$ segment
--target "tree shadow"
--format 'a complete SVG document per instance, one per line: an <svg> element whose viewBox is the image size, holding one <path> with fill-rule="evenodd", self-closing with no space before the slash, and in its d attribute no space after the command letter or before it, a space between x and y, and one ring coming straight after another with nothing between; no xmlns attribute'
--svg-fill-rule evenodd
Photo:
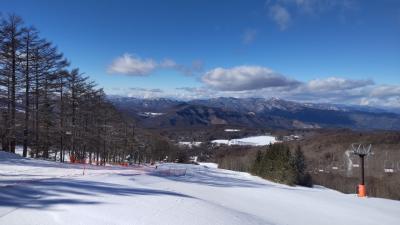
<svg viewBox="0 0 400 225"><path fill-rule="evenodd" d="M263 183L240 178L234 176L233 174L219 170L210 169L206 168L192 168L188 167L187 171L185 176L166 176L160 173L156 170L150 174L157 176L176 181L182 182L202 184L210 186L221 187L265 187L269 185L264 183Z"/></svg>
<svg viewBox="0 0 400 225"><path fill-rule="evenodd" d="M293 187L282 184L275 183L265 180L265 182L250 179L242 178L238 177L237 174L225 170L208 168L209 167L195 166L192 167L188 167L187 172L185 176L165 176L159 173L155 170L151 173L152 175L179 182L194 183L216 187L234 187L257 188L276 188L289 190L296 191L313 191L309 188Z"/></svg>
<svg viewBox="0 0 400 225"><path fill-rule="evenodd" d="M108 169L106 170L114 170L129 169L126 167L116 166L108 167L85 164L79 164L63 163L47 160L41 159L25 158L17 154L1 151L0 152L0 164L3 165L20 166L27 167L25 166L42 168L44 167L48 168L67 169L84 169L82 168L93 170L100 170L106 168ZM26 168L25 170L22 171L26 171Z"/></svg>
<svg viewBox="0 0 400 225"><path fill-rule="evenodd" d="M96 198L96 201L86 200L82 197L80 200L79 196L100 196L103 198L109 196L125 196L148 195L153 195L160 196L165 195L179 197L192 198L191 196L169 191L141 188L133 188L121 185L102 182L87 181L68 179L46 179L38 181L32 181L26 184L22 185L9 186L0 188L0 214L2 213L1 207L25 208L42 209L50 207L54 205L67 204L101 204L100 198ZM78 198L68 198L69 193L70 194L78 195Z"/></svg>

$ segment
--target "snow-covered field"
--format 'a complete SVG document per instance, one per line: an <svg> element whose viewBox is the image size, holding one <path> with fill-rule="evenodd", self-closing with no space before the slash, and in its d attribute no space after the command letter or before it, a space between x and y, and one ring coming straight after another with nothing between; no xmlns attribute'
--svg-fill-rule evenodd
<svg viewBox="0 0 400 225"><path fill-rule="evenodd" d="M241 130L239 129L226 129L223 131L228 132L238 132Z"/></svg>
<svg viewBox="0 0 400 225"><path fill-rule="evenodd" d="M61 164L52 162L29 159L23 159L16 155L0 152L0 225L30 224L34 225L73 224L92 225L185 224L229 225L260 224L282 224L310 225L314 224L373 225L400 224L400 201L396 201L374 198L359 199L354 195L347 195L321 187L310 188L286 186L266 181L245 173L229 171L215 168L215 164L195 165L182 165L170 164L158 165L158 169L169 168L186 169L186 176L165 176L159 173L152 167L101 167L91 166L84 169L82 165Z"/></svg>
<svg viewBox="0 0 400 225"><path fill-rule="evenodd" d="M155 117L159 116L164 115L164 113L152 112L140 112L142 113L138 113L138 115L146 117Z"/></svg>
<svg viewBox="0 0 400 225"><path fill-rule="evenodd" d="M210 141L213 143L219 145L219 144L232 145L241 145L260 146L267 145L271 143L272 144L278 141L276 139L274 136L262 135L264 136L255 136L237 139L226 140L222 139Z"/></svg>

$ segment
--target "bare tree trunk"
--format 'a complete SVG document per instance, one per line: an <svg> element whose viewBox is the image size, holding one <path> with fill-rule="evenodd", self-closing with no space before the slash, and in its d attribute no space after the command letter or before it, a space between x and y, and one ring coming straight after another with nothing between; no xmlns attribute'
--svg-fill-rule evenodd
<svg viewBox="0 0 400 225"><path fill-rule="evenodd" d="M60 87L61 85L60 92L60 162L64 162L64 148L63 144L64 128L64 108L63 91L63 79L61 76Z"/></svg>
<svg viewBox="0 0 400 225"><path fill-rule="evenodd" d="M28 139L29 122L30 104L29 100L30 96L29 94L30 88L29 66L29 57L30 53L29 51L30 37L29 32L28 30L27 37L26 46L26 50L25 55L26 53L26 60L25 58L26 63L25 72L25 111L24 130L23 150L23 157L27 157Z"/></svg>
<svg viewBox="0 0 400 225"><path fill-rule="evenodd" d="M76 153L75 146L75 135L76 130L75 129L76 114L75 101L76 89L74 86L72 90L72 96L71 94L72 100L72 135L71 139L72 151L74 155ZM75 85L74 83L73 85ZM75 83L75 80L74 81Z"/></svg>
<svg viewBox="0 0 400 225"><path fill-rule="evenodd" d="M35 154L35 158L37 158L39 153L40 144L39 143L39 74L37 70L37 66L36 65L35 78L35 117Z"/></svg>
<svg viewBox="0 0 400 225"><path fill-rule="evenodd" d="M10 120L11 124L10 129L10 151L14 153L15 153L16 139L15 132L16 128L15 125L16 105L16 54L16 45L15 34L13 31L12 37L13 35L12 46L12 50L11 48L12 53L11 76L11 97L10 101L11 107L11 116Z"/></svg>
<svg viewBox="0 0 400 225"><path fill-rule="evenodd" d="M7 96L8 102L7 107L6 128L6 132L5 137L6 135L6 141L5 148L2 148L6 151L10 151L10 139L11 123L10 119L11 111L11 100L10 102L11 94L11 86L10 77L7 77Z"/></svg>

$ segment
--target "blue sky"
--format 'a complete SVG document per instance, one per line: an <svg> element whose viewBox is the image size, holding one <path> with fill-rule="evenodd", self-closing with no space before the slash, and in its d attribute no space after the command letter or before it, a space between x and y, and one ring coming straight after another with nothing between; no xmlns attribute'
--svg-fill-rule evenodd
<svg viewBox="0 0 400 225"><path fill-rule="evenodd" d="M55 43L71 62L73 67L78 67L94 80L110 94L118 94L141 97L153 97L204 98L218 96L251 97L279 97L303 101L332 102L390 107L400 107L400 1L392 0L373 1L369 0L298 0L228 1L154 1L41 1L0 0L0 10L3 14L12 12L21 16L27 24L36 26L43 36Z"/></svg>

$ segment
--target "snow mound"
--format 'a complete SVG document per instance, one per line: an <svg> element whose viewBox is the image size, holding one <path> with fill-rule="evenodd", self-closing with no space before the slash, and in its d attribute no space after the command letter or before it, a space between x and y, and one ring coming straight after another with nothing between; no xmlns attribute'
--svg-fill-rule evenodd
<svg viewBox="0 0 400 225"><path fill-rule="evenodd" d="M8 152L0 151L0 161L3 161L15 159L24 159L18 154L16 154Z"/></svg>
<svg viewBox="0 0 400 225"><path fill-rule="evenodd" d="M199 165L209 168L218 168L218 164L217 163L203 162L199 162Z"/></svg>

